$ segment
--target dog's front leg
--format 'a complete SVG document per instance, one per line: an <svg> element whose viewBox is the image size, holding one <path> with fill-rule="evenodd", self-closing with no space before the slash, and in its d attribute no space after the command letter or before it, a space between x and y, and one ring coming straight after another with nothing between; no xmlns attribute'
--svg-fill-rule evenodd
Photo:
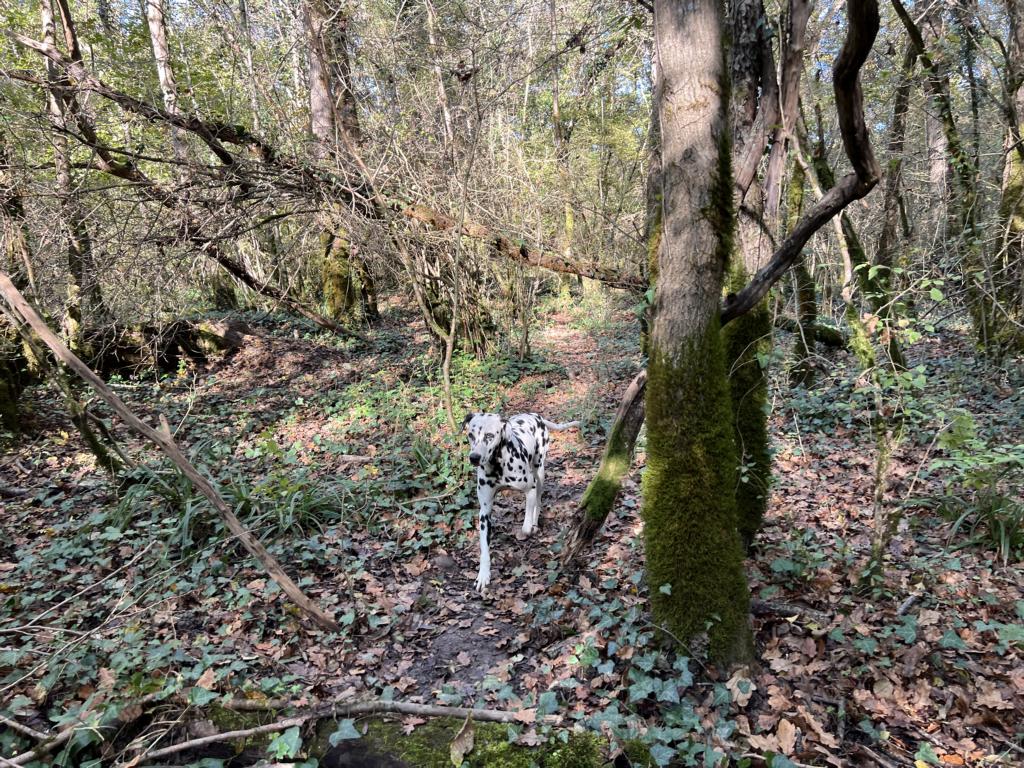
<svg viewBox="0 0 1024 768"><path fill-rule="evenodd" d="M478 499L480 507L479 518L480 559L476 587L478 591L483 592L488 585L491 577L489 544L490 518L495 492L495 488L491 485L480 485L481 477L478 481Z"/></svg>

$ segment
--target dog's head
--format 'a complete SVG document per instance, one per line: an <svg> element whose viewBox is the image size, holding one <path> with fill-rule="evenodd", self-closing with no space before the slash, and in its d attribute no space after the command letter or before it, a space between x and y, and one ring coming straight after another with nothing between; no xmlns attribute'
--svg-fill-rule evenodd
<svg viewBox="0 0 1024 768"><path fill-rule="evenodd" d="M491 462L501 439L504 423L500 415L491 413L469 413L464 419L463 428L467 435L470 447L469 461L474 466L485 466Z"/></svg>

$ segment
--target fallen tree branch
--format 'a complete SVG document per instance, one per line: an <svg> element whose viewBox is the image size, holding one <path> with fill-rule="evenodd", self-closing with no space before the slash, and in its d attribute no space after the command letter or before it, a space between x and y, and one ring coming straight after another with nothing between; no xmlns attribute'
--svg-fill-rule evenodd
<svg viewBox="0 0 1024 768"><path fill-rule="evenodd" d="M211 503L231 532L279 585L292 601L319 625L328 630L340 629L335 620L307 597L260 542L248 531L211 483L189 462L172 438L165 419L161 417L162 429L157 430L139 419L102 380L61 342L25 299L5 272L0 271L0 294L14 314L30 326L52 352L56 358L89 384L99 397L134 430L157 445Z"/></svg>
<svg viewBox="0 0 1024 768"><path fill-rule="evenodd" d="M264 725L201 737L159 749L145 752L136 761L157 759L210 744L245 739L252 736L278 732L307 723L311 720L329 717L348 717L356 715L385 714L402 714L429 717L451 717L465 720L468 716L475 721L505 723L524 723L532 721L532 717L524 717L521 712L421 704L384 700L365 701L316 707L311 711ZM555 724L561 720L557 715L547 715L536 719Z"/></svg>
<svg viewBox="0 0 1024 768"><path fill-rule="evenodd" d="M842 329L836 326L822 323L815 323L812 328L804 328L803 332L813 336L816 341L833 348L842 348L846 346L848 341L846 335ZM801 333L800 324L793 318L780 315L774 319L775 328L794 333Z"/></svg>
<svg viewBox="0 0 1024 768"><path fill-rule="evenodd" d="M48 734L44 733L23 724L15 720L0 715L0 723L22 734L30 737L38 741L44 741L52 737Z"/></svg>

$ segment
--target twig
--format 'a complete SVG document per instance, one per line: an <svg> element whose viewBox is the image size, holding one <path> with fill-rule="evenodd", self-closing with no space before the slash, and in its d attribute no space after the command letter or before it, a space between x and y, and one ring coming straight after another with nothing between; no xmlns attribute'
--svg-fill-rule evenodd
<svg viewBox="0 0 1024 768"><path fill-rule="evenodd" d="M856 745L855 751L873 760L875 764L880 766L883 768L898 768L897 764L866 746L864 745Z"/></svg>
<svg viewBox="0 0 1024 768"><path fill-rule="evenodd" d="M776 616L791 616L795 615L812 620L824 626L830 622L832 617L830 614L797 604L762 600L754 598L751 602L751 613L757 616L771 615Z"/></svg>
<svg viewBox="0 0 1024 768"><path fill-rule="evenodd" d="M39 731L7 717L0 715L0 722L8 727L34 739L38 741L44 741L50 737L50 735Z"/></svg>
<svg viewBox="0 0 1024 768"><path fill-rule="evenodd" d="M0 486L0 498L7 498L11 499L22 498L29 495L29 491L17 488L8 487L4 486Z"/></svg>

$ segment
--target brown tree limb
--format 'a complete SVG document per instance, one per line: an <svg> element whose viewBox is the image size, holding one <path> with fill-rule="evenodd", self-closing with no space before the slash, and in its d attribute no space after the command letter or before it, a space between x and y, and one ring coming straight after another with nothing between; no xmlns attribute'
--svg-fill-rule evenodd
<svg viewBox="0 0 1024 768"><path fill-rule="evenodd" d="M280 586L293 602L323 628L337 631L337 623L302 592L268 551L243 525L215 488L188 460L174 441L164 419L161 430L155 429L138 418L103 381L61 342L16 288L6 273L0 271L0 295L18 318L28 324L59 361L72 370L88 384L104 402L134 430L158 446L206 498L210 501L232 533Z"/></svg>
<svg viewBox="0 0 1024 768"><path fill-rule="evenodd" d="M589 547L603 526L619 495L623 479L630 470L638 436L645 419L645 396L648 372L644 370L632 380L623 396L608 437L599 468L580 500L575 522L564 543L562 562L566 565L578 560Z"/></svg>
<svg viewBox="0 0 1024 768"><path fill-rule="evenodd" d="M742 290L727 297L721 313L721 321L723 325L752 309L800 256L804 246L812 236L834 216L854 201L867 195L880 180L881 170L873 153L863 111L863 97L859 79L860 71L871 49L879 28L878 0L849 0L847 35L834 67L833 83L840 128L846 153L855 171L848 174L804 215L775 252L767 265L759 271Z"/></svg>

